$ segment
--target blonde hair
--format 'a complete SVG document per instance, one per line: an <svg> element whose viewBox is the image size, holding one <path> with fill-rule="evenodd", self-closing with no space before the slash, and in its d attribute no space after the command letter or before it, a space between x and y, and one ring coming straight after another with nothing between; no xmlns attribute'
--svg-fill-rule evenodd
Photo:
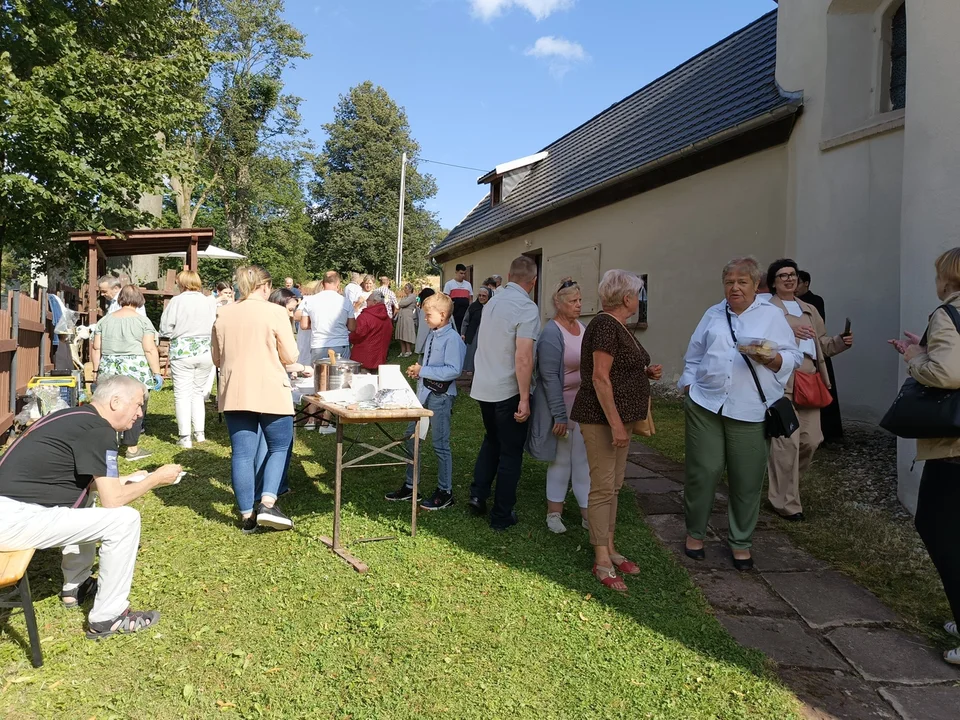
<svg viewBox="0 0 960 720"><path fill-rule="evenodd" d="M368 274L363 276L363 278L360 284L362 286L361 287L366 284L368 280L375 286L376 284L376 280L372 275Z"/></svg>
<svg viewBox="0 0 960 720"><path fill-rule="evenodd" d="M643 280L634 273L620 269L612 269L605 272L598 287L602 308L612 308L620 306L628 295L639 294L643 287Z"/></svg>
<svg viewBox="0 0 960 720"><path fill-rule="evenodd" d="M120 307L124 307L131 306L139 308L145 304L145 300L143 295L137 286L130 284L122 288L117 300Z"/></svg>
<svg viewBox="0 0 960 720"><path fill-rule="evenodd" d="M239 267L235 274L235 281L239 291L241 300L245 299L252 293L261 287L272 284L272 277L269 272L257 264Z"/></svg>
<svg viewBox="0 0 960 720"><path fill-rule="evenodd" d="M731 273L737 271L749 274L755 285L759 285L765 274L756 258L749 256L745 256L732 259L724 266L722 273L722 281Z"/></svg>
<svg viewBox="0 0 960 720"><path fill-rule="evenodd" d="M301 288L301 292L304 296L311 295L315 294L320 287L322 283L318 280L313 280L303 284Z"/></svg>
<svg viewBox="0 0 960 720"><path fill-rule="evenodd" d="M196 271L188 270L183 270L176 276L176 283L185 291L200 291L202 288L202 284L200 276Z"/></svg>
<svg viewBox="0 0 960 720"><path fill-rule="evenodd" d="M940 255L935 262L937 277L947 291L951 293L960 290L960 247L948 250Z"/></svg>
<svg viewBox="0 0 960 720"><path fill-rule="evenodd" d="M560 302L567 296L571 296L577 293L582 294L578 284L570 277L565 277L559 282L556 290L552 297L554 308L558 307Z"/></svg>
<svg viewBox="0 0 960 720"><path fill-rule="evenodd" d="M453 305L453 301L449 296L443 293L434 293L425 299L422 304L422 309L424 312L435 309L443 313L448 319L452 313Z"/></svg>

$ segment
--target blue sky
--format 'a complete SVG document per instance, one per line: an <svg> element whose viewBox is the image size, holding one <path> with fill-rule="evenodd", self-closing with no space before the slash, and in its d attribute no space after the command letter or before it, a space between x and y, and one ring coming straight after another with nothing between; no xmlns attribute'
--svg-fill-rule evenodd
<svg viewBox="0 0 960 720"><path fill-rule="evenodd" d="M287 91L302 97L304 124L319 147L325 139L322 125L331 120L338 95L366 79L384 87L396 102L405 107L415 139L420 143L422 158L483 169L533 153L692 56L776 7L774 0L287 0L286 19L306 34L311 57L286 74ZM435 176L440 191L428 206L448 230L458 223L485 193L475 180L482 172L424 163L419 168Z"/></svg>

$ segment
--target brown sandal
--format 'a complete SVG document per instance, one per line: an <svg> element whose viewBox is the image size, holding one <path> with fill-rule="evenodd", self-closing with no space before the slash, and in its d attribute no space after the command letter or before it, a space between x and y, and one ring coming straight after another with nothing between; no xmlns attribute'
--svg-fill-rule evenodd
<svg viewBox="0 0 960 720"><path fill-rule="evenodd" d="M617 576L613 568L601 568L595 564L592 573L604 586L615 591L623 593L627 593L628 589L622 578Z"/></svg>

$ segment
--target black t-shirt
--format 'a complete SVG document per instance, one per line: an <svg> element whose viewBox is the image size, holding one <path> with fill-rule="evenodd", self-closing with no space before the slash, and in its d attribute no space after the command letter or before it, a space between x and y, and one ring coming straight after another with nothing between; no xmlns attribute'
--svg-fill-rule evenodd
<svg viewBox="0 0 960 720"><path fill-rule="evenodd" d="M43 418L9 448L0 460L0 495L15 500L49 507L60 506L71 507L94 477L119 477L117 461L118 449L116 430L90 405L80 407L61 410Z"/></svg>

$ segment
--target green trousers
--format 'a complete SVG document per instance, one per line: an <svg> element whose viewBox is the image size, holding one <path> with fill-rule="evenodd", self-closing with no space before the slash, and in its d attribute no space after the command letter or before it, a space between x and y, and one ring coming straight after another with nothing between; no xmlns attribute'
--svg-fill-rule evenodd
<svg viewBox="0 0 960 720"><path fill-rule="evenodd" d="M728 513L729 521L728 542L731 549L749 549L752 544L752 536L758 519L763 483L769 452L769 442L765 436L764 422L752 423L729 419L704 409L687 397L685 401L685 476L684 501L687 533L693 538L703 541L714 502L716 487L725 469L728 475L729 492Z"/></svg>

